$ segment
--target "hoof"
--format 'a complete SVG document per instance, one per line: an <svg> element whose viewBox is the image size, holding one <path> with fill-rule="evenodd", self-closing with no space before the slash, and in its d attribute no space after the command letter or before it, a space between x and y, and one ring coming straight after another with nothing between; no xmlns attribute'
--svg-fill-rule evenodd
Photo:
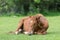
<svg viewBox="0 0 60 40"><path fill-rule="evenodd" d="M17 31L15 32L16 36L19 32Z"/></svg>

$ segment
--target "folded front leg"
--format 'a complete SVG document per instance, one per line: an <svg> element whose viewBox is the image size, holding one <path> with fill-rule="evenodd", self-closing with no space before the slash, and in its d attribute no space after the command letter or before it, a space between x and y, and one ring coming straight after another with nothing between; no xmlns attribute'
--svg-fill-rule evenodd
<svg viewBox="0 0 60 40"><path fill-rule="evenodd" d="M18 28L16 29L15 34L17 34L23 31L23 25L24 19L22 19L18 24Z"/></svg>

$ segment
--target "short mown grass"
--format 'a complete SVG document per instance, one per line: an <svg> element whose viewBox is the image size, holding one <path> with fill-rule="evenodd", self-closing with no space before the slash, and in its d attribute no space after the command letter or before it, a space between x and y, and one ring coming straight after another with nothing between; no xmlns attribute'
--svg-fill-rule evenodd
<svg viewBox="0 0 60 40"><path fill-rule="evenodd" d="M60 16L59 15L57 16L46 16L47 20L48 18L49 24L48 33L45 35L33 35L29 36L24 34L14 35L16 34L10 34L7 32L11 31L15 31L17 27L17 25L19 21L22 17L0 17L0 40L60 40Z"/></svg>

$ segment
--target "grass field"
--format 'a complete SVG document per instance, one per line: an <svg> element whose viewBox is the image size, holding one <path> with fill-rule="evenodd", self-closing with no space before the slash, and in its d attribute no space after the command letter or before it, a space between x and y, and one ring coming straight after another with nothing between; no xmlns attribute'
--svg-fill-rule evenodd
<svg viewBox="0 0 60 40"><path fill-rule="evenodd" d="M49 22L49 26L48 33L45 35L34 35L30 36L23 34L16 35L14 34L8 34L9 31L14 31L17 27L17 25L19 21L22 17L0 17L0 40L60 40L60 16L46 16L46 18L47 18Z"/></svg>

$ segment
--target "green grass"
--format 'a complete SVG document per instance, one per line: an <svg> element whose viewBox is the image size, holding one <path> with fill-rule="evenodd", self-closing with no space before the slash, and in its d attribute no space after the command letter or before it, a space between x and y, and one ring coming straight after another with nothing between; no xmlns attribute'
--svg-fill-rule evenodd
<svg viewBox="0 0 60 40"><path fill-rule="evenodd" d="M14 34L10 34L7 32L11 31L15 31L15 30L17 27L17 25L19 21L22 17L0 17L0 40L60 40L60 16L46 16L46 18L47 18L49 22L49 26L48 33L45 35L34 35L30 36L23 34L16 35Z"/></svg>

